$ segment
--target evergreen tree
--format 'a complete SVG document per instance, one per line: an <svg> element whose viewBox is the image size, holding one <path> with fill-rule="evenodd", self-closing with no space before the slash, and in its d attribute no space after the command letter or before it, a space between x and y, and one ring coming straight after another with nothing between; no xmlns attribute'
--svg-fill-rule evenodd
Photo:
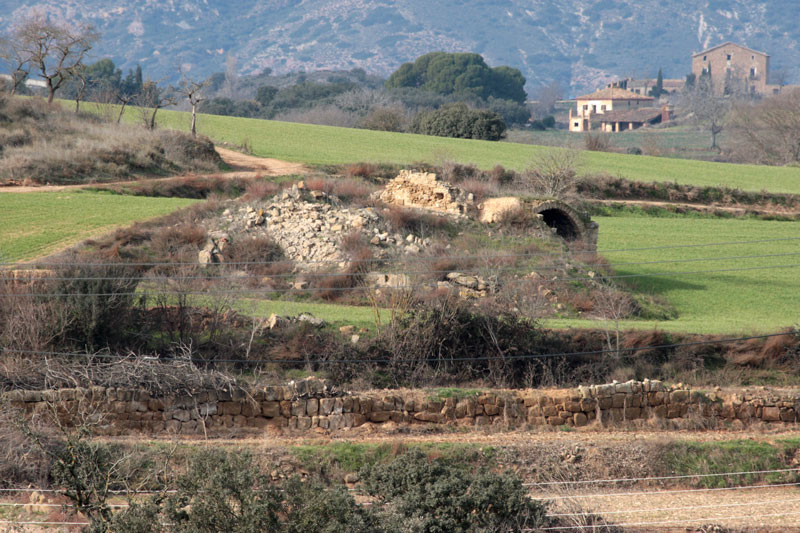
<svg viewBox="0 0 800 533"><path fill-rule="evenodd" d="M651 95L656 98L657 98L666 92L663 89L663 79L662 70L663 69L659 68L657 76L656 84L655 85L651 92Z"/></svg>

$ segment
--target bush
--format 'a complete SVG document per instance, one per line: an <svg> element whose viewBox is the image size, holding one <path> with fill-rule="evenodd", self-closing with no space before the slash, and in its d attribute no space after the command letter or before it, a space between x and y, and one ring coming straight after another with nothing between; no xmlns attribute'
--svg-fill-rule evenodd
<svg viewBox="0 0 800 533"><path fill-rule="evenodd" d="M547 197L560 198L574 188L577 177L578 157L577 153L566 150L551 150L537 157L532 163L522 174L521 178L524 185L532 190L535 194Z"/></svg>
<svg viewBox="0 0 800 533"><path fill-rule="evenodd" d="M258 472L249 453L244 452L230 453L211 449L194 457L187 472L177 479L177 492L166 500L165 513L175 532L212 532L223 531L246 533L258 531L281 531L279 513L281 505L281 495L270 483L268 478Z"/></svg>
<svg viewBox="0 0 800 533"><path fill-rule="evenodd" d="M610 137L608 134L602 133L598 133L586 132L584 135L584 141L585 149L591 151L601 151L605 152L610 151L611 146Z"/></svg>
<svg viewBox="0 0 800 533"><path fill-rule="evenodd" d="M414 133L447 137L488 140L499 140L504 137L506 125L501 116L490 111L469 109L464 103L448 104L435 111L420 112L414 117L409 130Z"/></svg>
<svg viewBox="0 0 800 533"><path fill-rule="evenodd" d="M498 474L484 470L474 471L468 465L456 466L439 459L429 460L420 450L412 450L400 456L389 464L381 464L365 467L360 474L366 491L388 508L389 512L397 516L401 531L410 533L440 531L468 533L490 531L519 531L526 528L540 527L546 524L545 508L541 503L535 502L528 497L527 490L516 475L510 472Z"/></svg>
<svg viewBox="0 0 800 533"><path fill-rule="evenodd" d="M259 275L268 276L274 273L273 268L286 260L283 251L278 243L268 236L259 236L248 239L237 239L228 244L223 251L226 261L235 264L236 269ZM281 271L285 269L281 267Z"/></svg>
<svg viewBox="0 0 800 533"><path fill-rule="evenodd" d="M627 154L632 155L642 155L643 152L641 148L637 147L629 147L626 151Z"/></svg>
<svg viewBox="0 0 800 533"><path fill-rule="evenodd" d="M400 132L404 130L405 117L402 111L397 109L379 107L372 110L360 123L360 127L371 130L396 132Z"/></svg>

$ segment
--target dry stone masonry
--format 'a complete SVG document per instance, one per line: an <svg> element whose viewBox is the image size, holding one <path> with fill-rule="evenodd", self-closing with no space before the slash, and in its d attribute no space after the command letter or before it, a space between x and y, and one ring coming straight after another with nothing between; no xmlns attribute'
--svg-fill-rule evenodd
<svg viewBox="0 0 800 533"><path fill-rule="evenodd" d="M376 426L391 422L395 424L439 424L465 426L497 426L505 428L523 428L537 426L584 426L590 424L612 424L644 419L682 420L689 417L743 424L754 422L773 423L797 423L800 410L800 391L775 393L767 390L729 394L719 391L708 394L681 386L670 387L659 381L632 381L560 390L513 390L489 391L463 398L432 399L425 391L390 391L349 394L338 391L326 381L311 378L279 386L267 386L250 390L208 391L172 396L155 397L143 391L100 387L46 391L13 391L2 394L11 406L32 414L47 409L47 402L57 403L62 412L74 412L80 404L96 406L107 413L106 432L111 434L135 431L150 434L167 432L189 434L226 432L232 429L271 430L286 432L323 431L335 432L367 425Z"/></svg>
<svg viewBox="0 0 800 533"><path fill-rule="evenodd" d="M437 175L433 173L425 173L401 170L398 176L387 184L384 190L376 196L382 203L409 208L425 209L456 216L468 216L474 208L474 200L473 195L438 179Z"/></svg>

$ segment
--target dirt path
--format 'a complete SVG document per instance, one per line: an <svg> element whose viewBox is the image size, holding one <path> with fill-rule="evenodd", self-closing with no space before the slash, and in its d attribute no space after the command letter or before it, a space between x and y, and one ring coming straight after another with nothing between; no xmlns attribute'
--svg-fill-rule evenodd
<svg viewBox="0 0 800 533"><path fill-rule="evenodd" d="M267 158L263 158L245 154L217 146L216 149L225 163L235 170L220 174L228 178L254 178L260 176L279 176L296 174L303 175L308 173L309 169L302 164ZM172 176L163 178L141 179L102 183L91 183L71 185L55 185L25 186L21 185L5 186L0 185L0 193L54 192L115 185L131 185L144 182L154 183L177 179L185 176ZM190 175L193 176L202 177L202 175ZM211 174L215 176L219 174Z"/></svg>

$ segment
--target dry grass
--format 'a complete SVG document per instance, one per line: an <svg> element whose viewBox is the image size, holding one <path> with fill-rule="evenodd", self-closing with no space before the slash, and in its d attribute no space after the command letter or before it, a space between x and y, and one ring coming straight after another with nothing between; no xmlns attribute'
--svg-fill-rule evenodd
<svg viewBox="0 0 800 533"><path fill-rule="evenodd" d="M209 172L218 169L220 160L209 139L196 139L186 134L169 130L150 131L136 126L105 122L95 116L71 113L57 106L49 106L39 99L25 99L2 96L0 101L0 144L4 147L0 153L0 183L45 184L66 184L122 180L141 174L160 175L181 171L196 171Z"/></svg>

